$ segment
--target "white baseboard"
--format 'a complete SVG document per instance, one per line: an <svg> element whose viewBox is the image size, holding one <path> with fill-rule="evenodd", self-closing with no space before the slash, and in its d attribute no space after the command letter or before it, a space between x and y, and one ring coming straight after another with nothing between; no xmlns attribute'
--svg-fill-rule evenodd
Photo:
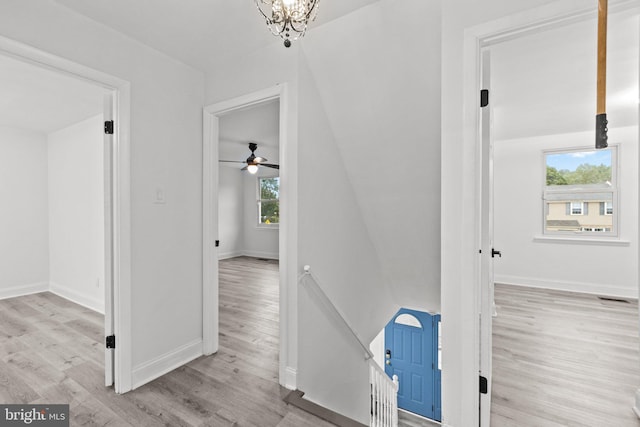
<svg viewBox="0 0 640 427"><path fill-rule="evenodd" d="M284 372L284 377L282 380L281 385L286 388L290 390L296 390L297 386L297 370L293 368L289 367L285 367Z"/></svg>
<svg viewBox="0 0 640 427"><path fill-rule="evenodd" d="M219 253L218 258L220 260L232 258L240 256L244 255L243 254L243 252L239 251L235 251L231 252Z"/></svg>
<svg viewBox="0 0 640 427"><path fill-rule="evenodd" d="M596 295L635 299L639 298L637 288L627 288L602 284L575 282L556 280L543 280L535 278L524 277L503 275L496 275L494 278L495 283L498 283L517 286L522 286L545 289L592 294Z"/></svg>
<svg viewBox="0 0 640 427"><path fill-rule="evenodd" d="M274 253L270 252L252 251L243 251L243 255L245 256L257 258L263 258L277 260L279 259L279 254L278 252Z"/></svg>
<svg viewBox="0 0 640 427"><path fill-rule="evenodd" d="M51 281L49 287L49 291L61 297L88 308L104 315L104 298L101 299L86 295L70 288Z"/></svg>
<svg viewBox="0 0 640 427"><path fill-rule="evenodd" d="M202 339L197 339L174 350L133 368L132 377L132 389L135 389L175 369L203 355L203 344Z"/></svg>
<svg viewBox="0 0 640 427"><path fill-rule="evenodd" d="M31 294L49 291L49 282L41 282L37 283L15 286L3 289L0 289L0 299L4 299L17 297Z"/></svg>
<svg viewBox="0 0 640 427"><path fill-rule="evenodd" d="M217 258L220 260L243 256L258 258L263 258L268 259L279 260L279 253L266 252L256 251L236 251L232 252L220 253Z"/></svg>

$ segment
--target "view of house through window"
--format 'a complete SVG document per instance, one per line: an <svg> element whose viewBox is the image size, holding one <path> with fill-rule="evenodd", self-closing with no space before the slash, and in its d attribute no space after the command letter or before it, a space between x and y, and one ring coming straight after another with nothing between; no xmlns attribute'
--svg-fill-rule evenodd
<svg viewBox="0 0 640 427"><path fill-rule="evenodd" d="M279 177L273 177L269 178L258 178L258 211L259 225L279 224Z"/></svg>
<svg viewBox="0 0 640 427"><path fill-rule="evenodd" d="M617 191L616 172L616 146L603 150L588 149L580 150L550 151L544 153L546 172L546 179L543 198L544 200L545 217L544 234L605 234L616 235L616 197Z"/></svg>

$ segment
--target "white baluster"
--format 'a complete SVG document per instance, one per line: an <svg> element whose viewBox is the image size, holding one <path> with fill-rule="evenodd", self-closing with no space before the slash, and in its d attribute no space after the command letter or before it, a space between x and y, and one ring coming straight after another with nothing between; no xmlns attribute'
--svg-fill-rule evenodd
<svg viewBox="0 0 640 427"><path fill-rule="evenodd" d="M393 416L392 421L392 425L393 427L397 427L398 425L398 414L397 397L397 393L399 389L399 380L397 375L393 375L392 382L393 380L394 388L394 395L392 403L393 403L393 407L392 414Z"/></svg>

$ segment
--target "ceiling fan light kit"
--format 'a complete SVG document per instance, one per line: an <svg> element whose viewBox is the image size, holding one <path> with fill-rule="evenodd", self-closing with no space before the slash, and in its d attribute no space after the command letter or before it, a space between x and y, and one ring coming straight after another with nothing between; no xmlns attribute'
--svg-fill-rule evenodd
<svg viewBox="0 0 640 427"><path fill-rule="evenodd" d="M303 37L306 32L309 22L313 21L317 14L319 0L255 0L258 9L263 16L267 24L273 35L279 36L284 39L284 47L291 47L291 42Z"/></svg>
<svg viewBox="0 0 640 427"><path fill-rule="evenodd" d="M273 164L265 163L268 159L255 155L255 151L258 147L256 143L252 142L248 144L251 154L247 159L243 161L229 160L219 160L219 162L224 163L244 163L247 165L241 170L247 170L249 173L254 174L258 172L259 166L261 166L279 170L279 165Z"/></svg>

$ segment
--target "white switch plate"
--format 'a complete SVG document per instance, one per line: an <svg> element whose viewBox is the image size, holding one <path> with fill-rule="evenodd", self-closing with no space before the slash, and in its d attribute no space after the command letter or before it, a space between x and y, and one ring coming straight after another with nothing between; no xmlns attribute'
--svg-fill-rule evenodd
<svg viewBox="0 0 640 427"><path fill-rule="evenodd" d="M165 204L165 193L163 188L159 187L157 187L155 191L155 195L154 202L156 204Z"/></svg>

